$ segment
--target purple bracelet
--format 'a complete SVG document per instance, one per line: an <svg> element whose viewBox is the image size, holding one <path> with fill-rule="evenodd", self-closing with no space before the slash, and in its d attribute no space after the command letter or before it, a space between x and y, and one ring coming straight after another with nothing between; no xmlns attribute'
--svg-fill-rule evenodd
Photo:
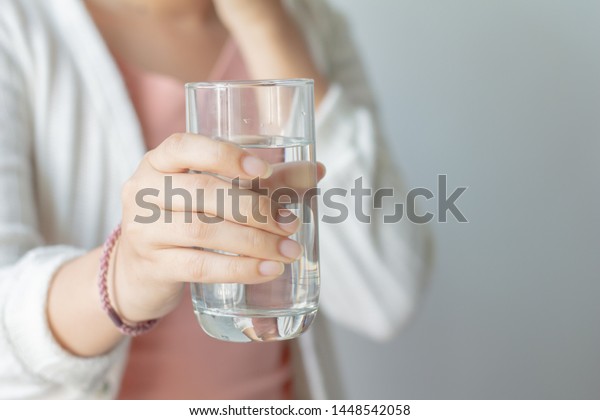
<svg viewBox="0 0 600 420"><path fill-rule="evenodd" d="M101 301L102 308L114 324L122 334L130 336L137 336L147 332L156 325L158 319L150 320L138 323L134 326L126 324L120 317L116 311L111 305L108 292L107 283L107 277L111 253L121 233L121 225L119 224L109 236L104 244L102 255L100 259L100 267L98 279L98 285Z"/></svg>

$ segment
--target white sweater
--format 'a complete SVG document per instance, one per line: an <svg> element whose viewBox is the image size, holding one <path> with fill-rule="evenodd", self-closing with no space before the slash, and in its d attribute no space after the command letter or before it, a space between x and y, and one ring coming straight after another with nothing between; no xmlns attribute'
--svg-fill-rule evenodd
<svg viewBox="0 0 600 420"><path fill-rule="evenodd" d="M112 398L117 394L129 344L126 339L110 353L96 358L78 358L61 349L48 328L45 309L49 282L60 265L101 244L111 229L120 221L120 186L134 171L145 150L141 130L121 75L81 0L0 0L0 196L7 200L0 207L0 398ZM372 224L359 223L353 216L340 225L320 223L322 294L322 315L374 338L387 338L399 328L414 308L424 267L423 238L416 226L408 222L384 225L381 213L392 214L393 201L386 199L382 210L372 210ZM389 153L379 131L373 101L343 20L319 0L296 0L285 3L302 28L318 66L332 84L317 113L317 155L329 171L321 185L322 191L332 187L351 188L355 178L362 177L365 188L393 187L398 195L403 191L399 175L389 160ZM298 342L297 362L302 362L312 397L339 397L329 340L322 317ZM349 196L342 200L354 215L354 199Z"/></svg>

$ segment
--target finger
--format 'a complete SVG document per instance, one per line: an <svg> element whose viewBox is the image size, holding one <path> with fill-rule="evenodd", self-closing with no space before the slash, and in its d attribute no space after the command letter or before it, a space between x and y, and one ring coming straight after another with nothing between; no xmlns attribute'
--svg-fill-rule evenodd
<svg viewBox="0 0 600 420"><path fill-rule="evenodd" d="M271 196L276 189L289 188L295 190L298 194L302 194L311 188L315 187L318 182L323 179L326 173L326 168L324 164L320 162L313 163L309 162L291 162L280 164L273 164L273 171L270 177L266 179L259 179L260 187L268 189ZM247 180L241 180L240 185L251 189L257 183Z"/></svg>
<svg viewBox="0 0 600 420"><path fill-rule="evenodd" d="M217 283L232 283L257 284L273 280L284 273L285 267L283 263L279 261L262 260L249 257L224 255L208 251L186 248L170 248L157 251L155 266L163 277L182 282Z"/></svg>
<svg viewBox="0 0 600 420"><path fill-rule="evenodd" d="M219 219L212 223L204 223L190 213L176 212L171 214L172 223L163 223L161 227L150 230L147 235L147 241L159 248L186 247L199 247L262 259L279 261L290 263L298 258L302 252L302 248L297 242L285 237L259 229Z"/></svg>
<svg viewBox="0 0 600 420"><path fill-rule="evenodd" d="M326 172L326 167L323 163L319 162L317 162L317 182L321 181L325 176L327 171Z"/></svg>
<svg viewBox="0 0 600 420"><path fill-rule="evenodd" d="M311 162L297 161L298 162L277 163L272 165L273 172L269 178L260 180L260 187L268 189L272 191L283 188L290 188L298 192L302 192L315 186L317 182L317 164ZM244 186L252 186L251 181L245 180L239 182Z"/></svg>
<svg viewBox="0 0 600 420"><path fill-rule="evenodd" d="M135 196L136 214L143 217L137 219L148 223L162 220L166 215L163 211L204 213L194 217L209 222L215 217L258 228L281 235L289 235L296 232L300 224L298 218L286 212L281 213L283 206L278 204L269 197L258 192L236 186L229 182L207 174L190 173L162 175L158 172L153 172L144 177L149 186L143 188L139 181L129 183L127 188L128 202ZM153 220L145 218L149 211L156 216Z"/></svg>
<svg viewBox="0 0 600 420"><path fill-rule="evenodd" d="M155 170L165 173L179 173L193 170L213 173L232 178L239 177L245 179L251 179L255 177L267 178L271 173L272 169L270 164L258 157L252 155L234 143L221 140L216 140L194 134L186 133L184 134L175 134L166 139L155 149L147 153L146 158L148 162Z"/></svg>

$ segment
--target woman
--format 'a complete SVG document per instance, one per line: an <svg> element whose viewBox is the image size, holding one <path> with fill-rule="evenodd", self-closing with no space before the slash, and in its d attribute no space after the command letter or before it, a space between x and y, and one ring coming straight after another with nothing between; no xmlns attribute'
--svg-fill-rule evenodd
<svg viewBox="0 0 600 420"><path fill-rule="evenodd" d="M320 188L353 188L355 179L362 177L363 188L394 187L397 196L402 187L379 133L372 98L342 19L320 1L234 0L0 0L0 189L8 199L0 211L1 270L0 275L0 397L8 398L239 398L340 397L336 384L323 317L299 341L238 345L207 339L194 323L184 282L248 281L259 274L265 282L278 276L283 263L298 257L299 249L285 239L292 229L270 220L265 228L226 221L208 235L205 225L135 224L132 219L142 210L135 205L135 192L143 187L163 188L163 177L192 169L245 178L269 176L270 165L238 148L198 136L177 134L184 131L182 82L236 78L255 79L304 77L315 79L318 154L329 170ZM371 210L371 223L362 223L352 217L342 224L321 224L322 313L344 325L379 339L389 336L409 317L418 293L423 266L421 238L413 225L405 222L384 226L382 214L393 213L393 200L383 200L383 208ZM129 341L102 310L96 285L103 242L120 221L123 229L108 263L108 303L125 323L134 328L151 319L163 319L152 332ZM200 251L191 245L233 251L246 257L233 257ZM197 175L184 174L183 188L198 186ZM355 199L349 195L340 199L354 215Z"/></svg>

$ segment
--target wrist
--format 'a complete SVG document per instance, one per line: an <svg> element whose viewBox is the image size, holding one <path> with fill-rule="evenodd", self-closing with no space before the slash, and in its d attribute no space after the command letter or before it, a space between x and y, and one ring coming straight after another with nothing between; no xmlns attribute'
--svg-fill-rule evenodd
<svg viewBox="0 0 600 420"><path fill-rule="evenodd" d="M230 33L241 47L245 45L259 45L270 44L274 40L286 38L293 27L294 23L285 11L282 9L278 11L270 10L269 15L259 19L240 19L227 25Z"/></svg>
<svg viewBox="0 0 600 420"><path fill-rule="evenodd" d="M130 318L130 314L126 314L124 313L120 303L120 297L127 296L127 291L125 290L128 282L120 282L125 284L117 284L116 279L132 279L131 274L125 272L126 264L117 264L117 255L118 255L121 242L119 237L115 244L114 248L110 254L108 262L108 270L106 274L106 290L108 297L110 308L114 313L108 313L109 316L114 323L119 323L114 319L115 315L123 323L129 326L133 326L137 323L151 318L153 317L148 317L145 319ZM121 286L119 291L117 290L117 286Z"/></svg>
<svg viewBox="0 0 600 420"><path fill-rule="evenodd" d="M243 55L252 79L295 78L309 78L315 81L315 104L318 106L325 95L329 85L327 78L320 72L315 63L301 29L291 16L284 12L280 17L268 19L268 23L253 26L249 25L242 31L233 35Z"/></svg>
<svg viewBox="0 0 600 420"><path fill-rule="evenodd" d="M122 339L122 335L116 330L99 303L97 282L98 262L102 253L102 248L97 248L84 255L65 264L56 272L48 291L47 310L48 325L56 342L67 351L74 355L84 357L94 357L108 352Z"/></svg>
<svg viewBox="0 0 600 420"><path fill-rule="evenodd" d="M136 336L147 332L154 327L159 319L151 319L138 322L130 321L123 317L118 309L118 305L114 304L117 300L114 285L114 276L110 276L109 273L115 273L115 262L116 252L113 252L119 241L121 233L121 226L119 225L111 234L105 242L100 260L100 268L98 276L98 288L100 296L102 308L117 329L124 335ZM109 287L111 282L113 287ZM109 276L111 280L109 283Z"/></svg>
<svg viewBox="0 0 600 420"><path fill-rule="evenodd" d="M122 320L127 324L133 324L164 317L177 307L183 295L184 283L178 283L156 278L153 274L157 271L149 261L150 249L139 250L132 246L127 236L123 235L116 244L111 256L110 264L111 268L108 272L107 283L111 301Z"/></svg>

